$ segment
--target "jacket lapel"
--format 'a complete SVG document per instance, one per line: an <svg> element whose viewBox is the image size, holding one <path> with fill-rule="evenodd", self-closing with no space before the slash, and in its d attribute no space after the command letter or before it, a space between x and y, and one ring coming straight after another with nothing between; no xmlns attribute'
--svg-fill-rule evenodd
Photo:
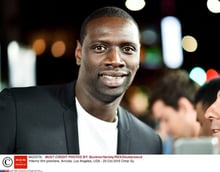
<svg viewBox="0 0 220 172"><path fill-rule="evenodd" d="M72 83L67 84L64 88L61 95L61 101L63 101L63 105L65 110L63 114L64 124L66 134L67 148L67 152L70 154L79 154L79 147L78 132L77 119L77 115L75 103L75 82L70 82Z"/></svg>
<svg viewBox="0 0 220 172"><path fill-rule="evenodd" d="M128 119L125 117L127 116L125 111L121 108L119 108L118 113L119 118L118 131L118 148L117 153L120 154L128 154L130 153L129 148L130 150L130 146L129 137L130 137L129 132L129 124L128 126L129 122Z"/></svg>
<svg viewBox="0 0 220 172"><path fill-rule="evenodd" d="M64 111L64 123L66 135L67 145L67 150L69 154L79 154L79 148L78 133L77 120L77 116L75 110L75 108L70 108L72 109L68 109L65 113Z"/></svg>

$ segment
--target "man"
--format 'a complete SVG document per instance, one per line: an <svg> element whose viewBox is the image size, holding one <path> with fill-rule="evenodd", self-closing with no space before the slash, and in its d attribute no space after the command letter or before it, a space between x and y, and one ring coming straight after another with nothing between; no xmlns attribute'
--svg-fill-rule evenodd
<svg viewBox="0 0 220 172"><path fill-rule="evenodd" d="M122 99L127 89L131 84L139 67L140 49L139 31L138 26L133 18L122 9L114 7L105 7L94 11L84 22L81 28L80 39L77 43L75 54L76 62L79 67L79 71L77 80L65 85L33 87L29 88L15 88L3 90L0 96L0 153L51 154L55 154L59 153L64 154L68 153L74 154L158 154L162 152L160 136L155 133L153 129L136 118L136 117L119 106Z"/></svg>
<svg viewBox="0 0 220 172"><path fill-rule="evenodd" d="M171 69L166 71L162 77L157 81L152 89L149 99L149 109L155 120L158 121L158 125L159 127L157 131L159 133L163 133L164 137L162 135L161 136L165 141L167 136L171 136L174 142L177 138L184 137L194 137L198 136L199 132L200 126L196 118L196 111L193 104L195 95L197 90L198 90L199 86L189 78L188 74L185 70L179 69ZM172 151L172 145L170 145L171 149Z"/></svg>
<svg viewBox="0 0 220 172"><path fill-rule="evenodd" d="M215 101L218 90L220 90L220 78L216 78L211 80L202 86L201 87L196 94L195 99L195 106L197 113L197 119L199 122L201 127L200 132L200 136L211 136L212 134L211 128L211 124L209 120L205 118L205 113L208 107Z"/></svg>
<svg viewBox="0 0 220 172"><path fill-rule="evenodd" d="M205 113L205 118L209 120L210 122L210 127L212 134L213 135L211 136L218 137L220 143L220 90L218 90L216 99L215 100L208 108Z"/></svg>

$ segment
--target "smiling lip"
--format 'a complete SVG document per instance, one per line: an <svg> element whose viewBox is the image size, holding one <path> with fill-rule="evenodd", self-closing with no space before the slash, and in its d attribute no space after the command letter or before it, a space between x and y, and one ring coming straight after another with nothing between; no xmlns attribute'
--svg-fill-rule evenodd
<svg viewBox="0 0 220 172"><path fill-rule="evenodd" d="M125 79L128 74L126 72L116 71L110 71L106 72L103 72L99 74L101 80L104 84L105 85L108 87L115 87L113 88L121 86L124 82Z"/></svg>
<svg viewBox="0 0 220 172"><path fill-rule="evenodd" d="M98 75L101 76L107 76L118 77L122 77L128 75L127 72L123 71L106 71L102 72Z"/></svg>
<svg viewBox="0 0 220 172"><path fill-rule="evenodd" d="M220 132L220 129L212 129L212 133L215 134Z"/></svg>

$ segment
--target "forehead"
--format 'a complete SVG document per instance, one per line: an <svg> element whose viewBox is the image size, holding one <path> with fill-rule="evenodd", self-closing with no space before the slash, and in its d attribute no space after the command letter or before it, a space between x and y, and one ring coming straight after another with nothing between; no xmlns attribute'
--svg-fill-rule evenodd
<svg viewBox="0 0 220 172"><path fill-rule="evenodd" d="M154 118L159 119L160 119L162 115L160 109L162 106L163 108L163 103L159 101L156 101L152 106L152 113L154 117Z"/></svg>
<svg viewBox="0 0 220 172"><path fill-rule="evenodd" d="M162 100L156 100L152 107L153 116L154 114L155 118L160 118L172 116L174 113L176 116L176 112L175 109L170 106L166 105Z"/></svg>

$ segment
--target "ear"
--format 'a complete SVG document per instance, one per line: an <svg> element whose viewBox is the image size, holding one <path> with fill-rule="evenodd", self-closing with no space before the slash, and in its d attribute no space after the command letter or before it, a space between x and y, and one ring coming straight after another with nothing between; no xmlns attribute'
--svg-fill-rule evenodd
<svg viewBox="0 0 220 172"><path fill-rule="evenodd" d="M80 66L81 62L81 59L82 51L81 45L78 39L76 43L77 44L76 47L75 52L76 64Z"/></svg>
<svg viewBox="0 0 220 172"><path fill-rule="evenodd" d="M191 112L193 110L194 112L194 106L187 98L183 97L181 97L180 99L179 97L178 103L179 109L185 113Z"/></svg>

